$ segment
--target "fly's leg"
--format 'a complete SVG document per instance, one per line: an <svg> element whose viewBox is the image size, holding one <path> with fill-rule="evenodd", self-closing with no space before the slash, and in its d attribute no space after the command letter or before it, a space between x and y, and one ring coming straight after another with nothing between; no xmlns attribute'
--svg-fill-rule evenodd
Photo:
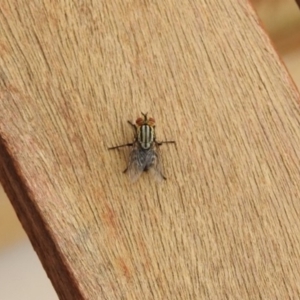
<svg viewBox="0 0 300 300"><path fill-rule="evenodd" d="M176 142L174 141L165 141L159 142L155 141L156 146L161 146L163 144L176 144Z"/></svg>
<svg viewBox="0 0 300 300"><path fill-rule="evenodd" d="M118 149L119 148L128 146L132 146L135 144L133 143L127 143L129 144L125 144L112 147L108 148L108 150ZM126 167L126 169L122 172L125 173L126 173L128 169L128 167Z"/></svg>
<svg viewBox="0 0 300 300"><path fill-rule="evenodd" d="M119 148L129 146L127 147L132 146L133 146L135 142L135 140L133 143L129 143L116 146L112 147L109 147L108 150L118 149ZM136 125L130 121L126 121L134 128L135 132L137 131Z"/></svg>
<svg viewBox="0 0 300 300"><path fill-rule="evenodd" d="M129 146L133 146L134 143L129 143L125 144L112 147L109 147L108 150L118 149L119 148Z"/></svg>
<svg viewBox="0 0 300 300"><path fill-rule="evenodd" d="M133 127L134 131L135 140L137 137L137 126L135 124L128 120L127 123L128 121L128 125L129 124Z"/></svg>
<svg viewBox="0 0 300 300"><path fill-rule="evenodd" d="M137 129L135 124L128 120L127 122L136 130Z"/></svg>

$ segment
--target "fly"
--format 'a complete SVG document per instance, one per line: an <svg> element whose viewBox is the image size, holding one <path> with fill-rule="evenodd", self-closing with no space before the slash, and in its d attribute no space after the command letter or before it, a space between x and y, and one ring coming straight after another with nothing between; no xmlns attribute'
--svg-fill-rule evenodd
<svg viewBox="0 0 300 300"><path fill-rule="evenodd" d="M127 122L133 127L135 133L134 136L134 141L131 143L124 144L113 147L107 148L110 150L116 149L127 146L132 147L129 157L127 168L123 172L128 174L132 181L136 181L141 175L145 171L149 171L153 173L157 180L166 180L166 177L162 174L159 146L166 143L175 143L175 141L164 141L160 142L156 141L155 128L155 122L154 118L148 118L146 114L142 113L142 116L137 119L135 124L130 121Z"/></svg>

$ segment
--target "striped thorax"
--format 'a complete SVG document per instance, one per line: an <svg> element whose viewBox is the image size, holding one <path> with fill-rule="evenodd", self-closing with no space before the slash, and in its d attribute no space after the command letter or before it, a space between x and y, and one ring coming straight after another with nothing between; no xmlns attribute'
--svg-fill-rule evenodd
<svg viewBox="0 0 300 300"><path fill-rule="evenodd" d="M155 140L155 120L152 118L147 119L147 113L146 115L145 113L144 118L139 118L136 120L137 130L137 140L139 144L142 149L146 150L150 149L152 145Z"/></svg>

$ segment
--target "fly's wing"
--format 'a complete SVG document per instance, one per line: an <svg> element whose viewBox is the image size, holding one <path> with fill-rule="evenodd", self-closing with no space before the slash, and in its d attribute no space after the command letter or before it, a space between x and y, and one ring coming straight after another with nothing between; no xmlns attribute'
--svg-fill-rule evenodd
<svg viewBox="0 0 300 300"><path fill-rule="evenodd" d="M161 158L160 151L158 147L155 148L157 149L150 149L148 155L147 162L148 160L149 171L155 178L158 182L161 182L162 180L166 180L166 177L163 175L162 170Z"/></svg>
<svg viewBox="0 0 300 300"><path fill-rule="evenodd" d="M134 148L131 152L129 158L128 166L124 172L127 173L131 181L134 182L140 177L143 172L145 168L145 161L143 158L143 153L140 149L136 148Z"/></svg>

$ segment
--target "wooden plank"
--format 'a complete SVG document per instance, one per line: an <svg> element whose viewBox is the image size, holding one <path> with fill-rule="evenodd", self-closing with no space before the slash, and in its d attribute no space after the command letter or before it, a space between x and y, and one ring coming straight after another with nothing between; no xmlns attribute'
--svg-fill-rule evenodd
<svg viewBox="0 0 300 300"><path fill-rule="evenodd" d="M299 94L247 1L180 1L99 1L73 2L4 0L1 6L1 99L0 103L1 161L1 181L58 294L61 299L293 299L300 296L299 275L300 182L299 167L300 163ZM164 170L168 180L159 185L146 173L133 185L121 171L125 168L129 150L108 151L107 147L132 141L132 131L126 122L139 116L141 111L148 112L157 119L157 139L175 139L176 147L165 145L161 148Z"/></svg>

